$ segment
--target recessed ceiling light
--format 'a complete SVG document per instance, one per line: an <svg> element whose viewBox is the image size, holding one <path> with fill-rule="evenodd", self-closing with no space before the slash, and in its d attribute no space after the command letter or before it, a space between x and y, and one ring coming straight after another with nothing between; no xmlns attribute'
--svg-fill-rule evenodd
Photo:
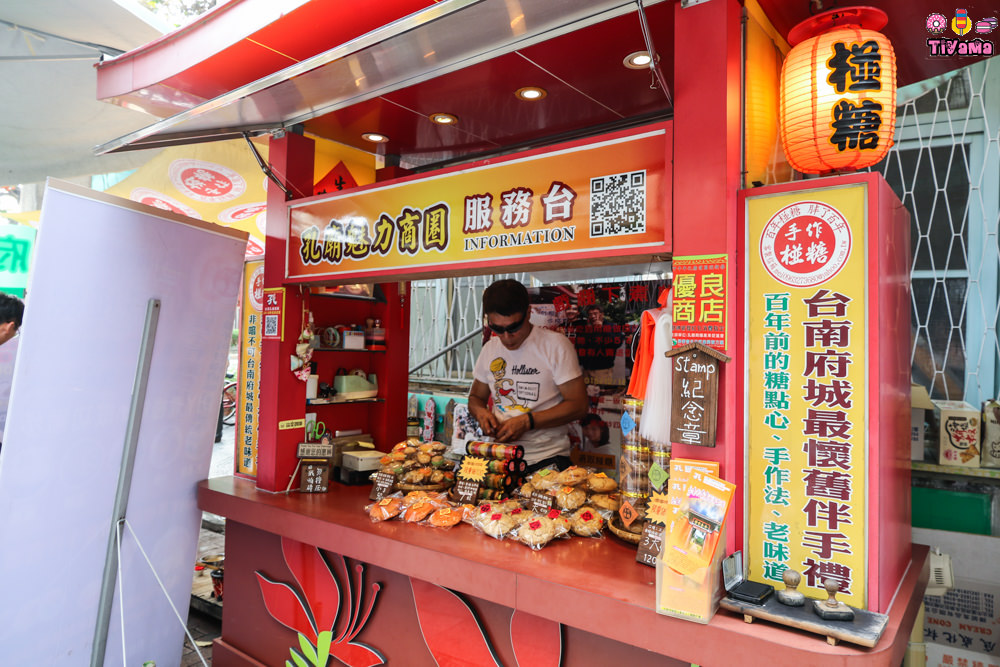
<svg viewBox="0 0 1000 667"><path fill-rule="evenodd" d="M446 113L432 113L429 117L432 122L444 125L452 125L458 123L458 118L454 115Z"/></svg>
<svg viewBox="0 0 1000 667"><path fill-rule="evenodd" d="M384 143L389 140L387 136L377 133L372 133L370 132L362 134L362 138L367 141L375 143Z"/></svg>
<svg viewBox="0 0 1000 667"><path fill-rule="evenodd" d="M533 101L541 99L545 97L548 93L542 88L530 86L528 87L523 87L515 91L515 95L520 99L528 101Z"/></svg>
<svg viewBox="0 0 1000 667"><path fill-rule="evenodd" d="M623 61L623 63L627 68L634 69L648 69L652 59L648 51L638 51L628 55Z"/></svg>

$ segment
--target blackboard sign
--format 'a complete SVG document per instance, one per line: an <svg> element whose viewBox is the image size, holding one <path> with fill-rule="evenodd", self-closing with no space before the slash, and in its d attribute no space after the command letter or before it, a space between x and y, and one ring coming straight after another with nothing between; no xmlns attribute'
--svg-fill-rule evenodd
<svg viewBox="0 0 1000 667"><path fill-rule="evenodd" d="M650 566L655 567L657 559L661 551L665 529L662 525L647 521L644 525L637 551L636 559L639 563Z"/></svg>
<svg viewBox="0 0 1000 667"><path fill-rule="evenodd" d="M555 498L544 491L536 490L532 492L530 499L530 506L533 511L540 514L544 514L551 510L554 502Z"/></svg>
<svg viewBox="0 0 1000 667"><path fill-rule="evenodd" d="M396 480L396 476L389 472L378 472L375 474L373 488L370 497L371 500L380 501L393 490Z"/></svg>
<svg viewBox="0 0 1000 667"><path fill-rule="evenodd" d="M303 460L300 481L300 492L307 493L312 493L327 492L329 488L329 481L330 465L328 460L322 459L316 460Z"/></svg>
<svg viewBox="0 0 1000 667"><path fill-rule="evenodd" d="M456 482L454 489L454 497L457 502L464 504L477 504L480 487L480 482L472 479L463 479L459 478Z"/></svg>
<svg viewBox="0 0 1000 667"><path fill-rule="evenodd" d="M690 343L664 353L671 358L673 373L670 440L675 443L714 447L716 432L719 376L722 362L728 362L731 357L700 343Z"/></svg>

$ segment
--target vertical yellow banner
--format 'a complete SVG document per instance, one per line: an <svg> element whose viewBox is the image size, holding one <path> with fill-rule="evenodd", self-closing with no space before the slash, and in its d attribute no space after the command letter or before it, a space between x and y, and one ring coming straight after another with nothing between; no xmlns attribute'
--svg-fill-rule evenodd
<svg viewBox="0 0 1000 667"><path fill-rule="evenodd" d="M245 263L243 283L240 335L240 357L236 429L235 433L236 453L236 474L256 478L260 374L264 261L254 261Z"/></svg>
<svg viewBox="0 0 1000 667"><path fill-rule="evenodd" d="M841 586L838 598L853 606L866 607L867 342L865 233L866 227L866 185L861 185L747 197L747 476L747 548L750 579L781 583L783 571L790 568L801 572L806 595L825 598L822 581L833 578Z"/></svg>

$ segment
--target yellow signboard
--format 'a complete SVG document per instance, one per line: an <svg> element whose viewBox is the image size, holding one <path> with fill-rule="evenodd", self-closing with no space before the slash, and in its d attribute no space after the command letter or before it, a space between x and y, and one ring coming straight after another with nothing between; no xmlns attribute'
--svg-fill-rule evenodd
<svg viewBox="0 0 1000 667"><path fill-rule="evenodd" d="M328 275L340 279L440 270L441 264L457 270L505 264L566 261L604 255L647 256L669 250L671 124L667 124L630 132L444 171L432 176L354 191L323 200L307 201L290 206L287 275L294 280L314 280Z"/></svg>
<svg viewBox="0 0 1000 667"><path fill-rule="evenodd" d="M866 607L866 492L867 449L866 266L864 244L866 225L866 188L865 184L746 197L747 314L747 528L748 578L779 583L786 568L800 571L806 594L825 598L822 581L833 578L841 586L838 598L853 606Z"/></svg>
<svg viewBox="0 0 1000 667"><path fill-rule="evenodd" d="M237 453L236 458L236 474L256 477L259 410L263 283L264 261L252 261L245 264L241 302L240 353L239 379L237 388L238 406L235 437Z"/></svg>

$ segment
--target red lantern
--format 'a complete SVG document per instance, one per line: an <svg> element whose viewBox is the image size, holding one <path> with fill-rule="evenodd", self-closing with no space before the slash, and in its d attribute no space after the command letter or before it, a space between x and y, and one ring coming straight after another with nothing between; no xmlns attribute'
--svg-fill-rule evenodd
<svg viewBox="0 0 1000 667"><path fill-rule="evenodd" d="M887 15L880 10L869 7L853 7L821 13L799 24L789 32L788 40L793 47L786 57L781 74L779 109L780 141L790 164L800 172L814 174L860 169L876 163L884 157L893 143L896 111L896 64L894 51L888 39L877 31L887 23Z"/></svg>

